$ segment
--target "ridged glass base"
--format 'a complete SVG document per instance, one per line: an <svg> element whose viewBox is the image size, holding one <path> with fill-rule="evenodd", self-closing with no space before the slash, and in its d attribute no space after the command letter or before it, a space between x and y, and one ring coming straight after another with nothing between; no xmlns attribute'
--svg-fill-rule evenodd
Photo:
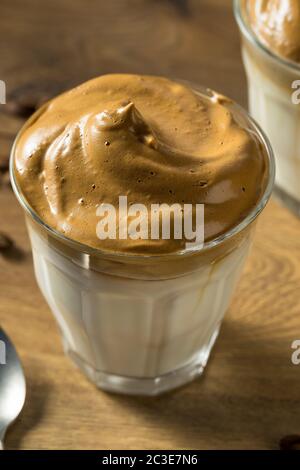
<svg viewBox="0 0 300 470"><path fill-rule="evenodd" d="M131 395L150 396L156 396L179 387L193 380L202 374L208 360L210 353L219 333L219 328L217 328L212 335L210 340L206 346L201 349L193 360L181 368L160 376L151 378L140 378L121 376L108 373L97 370L83 360L73 351L69 347L64 337L63 342L65 353L80 370L99 388L111 392Z"/></svg>
<svg viewBox="0 0 300 470"><path fill-rule="evenodd" d="M300 217L300 201L298 201L288 194L283 190L277 186L275 186L274 193L275 197L281 201L283 205L284 205L292 212L298 217Z"/></svg>

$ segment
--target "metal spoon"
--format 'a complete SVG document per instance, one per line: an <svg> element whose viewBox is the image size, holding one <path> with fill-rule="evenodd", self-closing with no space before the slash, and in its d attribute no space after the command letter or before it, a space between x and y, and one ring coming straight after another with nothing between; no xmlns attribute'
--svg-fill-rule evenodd
<svg viewBox="0 0 300 470"><path fill-rule="evenodd" d="M26 391L26 387L25 378L22 366L16 351L12 343L4 331L0 327L0 449L4 449L3 444L5 435L8 428L18 416L22 409L25 401Z"/></svg>

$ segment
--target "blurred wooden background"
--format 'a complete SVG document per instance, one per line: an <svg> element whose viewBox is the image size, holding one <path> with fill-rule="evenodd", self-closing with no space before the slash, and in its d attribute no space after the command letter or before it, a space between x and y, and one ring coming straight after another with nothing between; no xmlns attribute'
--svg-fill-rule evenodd
<svg viewBox="0 0 300 470"><path fill-rule="evenodd" d="M34 279L29 245L21 211L8 185L6 171L0 168L0 231L12 237L18 247L14 253L0 253L0 322L15 342L24 363L28 384L28 397L23 414L7 435L7 448L110 449L171 449L258 448L277 449L282 436L300 433L300 368L291 364L291 343L300 337L300 222L273 200L262 217L253 250L205 375L194 383L171 394L155 399L149 399L115 396L98 391L75 369L62 353L59 336L53 318L38 289ZM46 0L1 0L0 15L0 79L7 83L8 105L0 105L0 165L4 165L14 137L23 122L23 117L44 99L96 75L112 72L128 72L156 74L182 78L214 88L232 97L242 104L246 104L246 86L239 48L239 35L233 18L231 0Z"/></svg>

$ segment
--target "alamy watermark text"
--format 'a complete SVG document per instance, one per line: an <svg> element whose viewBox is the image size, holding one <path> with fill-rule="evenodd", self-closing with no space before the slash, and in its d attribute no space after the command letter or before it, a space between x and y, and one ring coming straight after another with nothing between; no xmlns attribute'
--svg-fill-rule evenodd
<svg viewBox="0 0 300 470"><path fill-rule="evenodd" d="M165 203L161 204L151 204L150 207L140 203L128 204L127 196L119 196L118 207L104 202L97 207L96 214L100 219L96 228L97 237L101 240L112 239L118 239L123 240L127 239L136 240L157 240L161 239L166 240L173 239L177 240L184 239L186 248L195 247L202 249L204 242L204 204L182 204L176 203L169 205Z"/></svg>
<svg viewBox="0 0 300 470"><path fill-rule="evenodd" d="M291 360L293 365L300 365L300 340L296 340L292 343L291 347L294 351L292 355Z"/></svg>
<svg viewBox="0 0 300 470"><path fill-rule="evenodd" d="M299 105L300 103L300 80L295 80L292 84L292 89L296 90L292 93L292 103L296 105Z"/></svg>
<svg viewBox="0 0 300 470"><path fill-rule="evenodd" d="M6 104L6 85L4 81L2 80L0 80L0 104Z"/></svg>
<svg viewBox="0 0 300 470"><path fill-rule="evenodd" d="M0 365L5 365L6 363L6 345L4 341L2 340L0 340Z"/></svg>

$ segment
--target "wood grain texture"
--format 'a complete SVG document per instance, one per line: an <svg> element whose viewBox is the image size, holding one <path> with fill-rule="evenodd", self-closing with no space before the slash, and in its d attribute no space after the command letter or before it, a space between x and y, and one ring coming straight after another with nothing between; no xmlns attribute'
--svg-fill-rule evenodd
<svg viewBox="0 0 300 470"><path fill-rule="evenodd" d="M22 416L9 431L6 442L8 448L67 449L181 449L248 448L276 449L281 438L287 434L300 434L300 368L291 364L291 342L300 338L300 236L300 221L273 200L259 222L253 249L204 376L190 385L160 398L148 399L116 396L97 391L72 365L63 354L55 322L35 283L29 244L21 210L7 186L0 188L0 230L11 235L25 253L22 262L0 256L0 322L14 340L24 364L28 386L28 396ZM246 97L245 81L239 51L239 39L232 15L230 0L197 0L182 2L167 0L115 0L111 2L95 0L54 0L41 3L36 0L1 0L0 31L0 79L6 80L9 93L32 89L39 93L53 93L98 74L115 71L152 73L180 77L215 88L244 104ZM1 106L0 111L0 133L1 153L7 152L22 120L6 114Z"/></svg>

